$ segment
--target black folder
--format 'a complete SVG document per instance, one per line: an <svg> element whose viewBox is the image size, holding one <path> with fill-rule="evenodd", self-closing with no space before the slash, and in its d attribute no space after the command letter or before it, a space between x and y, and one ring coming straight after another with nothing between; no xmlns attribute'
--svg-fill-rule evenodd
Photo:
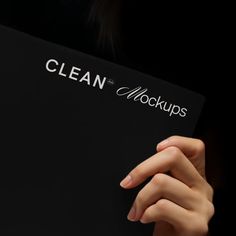
<svg viewBox="0 0 236 236"><path fill-rule="evenodd" d="M16 236L22 233L29 233L33 235L63 235L144 236L151 235L153 224L144 225L139 222L134 223L127 220L127 215L136 195L142 186L129 190L122 189L119 183L135 166L156 152L156 144L171 135L192 136L205 99L198 94L168 82L62 46L51 43L5 27L0 27L0 144L1 162L0 199L1 233L11 233Z"/></svg>

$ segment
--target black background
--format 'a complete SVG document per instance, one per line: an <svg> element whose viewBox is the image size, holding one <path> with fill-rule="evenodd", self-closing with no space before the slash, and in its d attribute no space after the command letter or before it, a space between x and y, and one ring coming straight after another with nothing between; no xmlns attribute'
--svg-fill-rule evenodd
<svg viewBox="0 0 236 236"><path fill-rule="evenodd" d="M229 100L229 85L226 76L219 79L222 63L220 44L220 22L214 6L203 4L175 4L166 6L160 2L157 4L152 1L144 5L142 1L130 1L124 6L123 35L124 40L123 47L115 59L108 51L103 52L95 47L95 42L93 28L82 23L87 11L87 4L72 0L70 1L12 1L2 2L0 9L0 23L4 24L54 42L89 53L167 80L200 93L206 96L207 102L200 122L194 135L203 139L207 146L207 164L209 180L215 187L215 198L216 214L211 223L211 230L213 235L224 235L230 228L228 212L231 196L226 188L231 185L227 182L226 175L229 173L232 155L229 155L229 142L226 134L231 130L230 115L230 109Z"/></svg>
<svg viewBox="0 0 236 236"><path fill-rule="evenodd" d="M7 232L17 232L26 231L39 234L61 232L88 235L98 234L103 235L150 235L151 225L134 224L127 221L126 215L138 190L130 191L122 191L118 183L132 168L154 153L156 143L171 135L177 134L185 136L191 135L202 107L203 97L184 89L138 72L85 55L29 36L0 26L0 48L1 54L0 61L1 65L0 96L1 112L0 127L1 151L3 159L0 164L5 168L1 173L3 181L1 191L1 198L5 205L1 209L1 215L6 217L3 221L7 223ZM138 85L149 88L149 93L156 97L160 95L170 101L185 106L188 110L186 117L172 116L160 109L151 108L141 103L118 97L115 91L124 85L132 88ZM113 85L106 83L103 90L59 76L57 73L49 73L45 68L46 61L51 57L59 59L67 63L62 73L69 73L72 65L80 65L82 74L89 70L92 78L95 74L104 74L115 81ZM41 226L36 227L36 223Z"/></svg>

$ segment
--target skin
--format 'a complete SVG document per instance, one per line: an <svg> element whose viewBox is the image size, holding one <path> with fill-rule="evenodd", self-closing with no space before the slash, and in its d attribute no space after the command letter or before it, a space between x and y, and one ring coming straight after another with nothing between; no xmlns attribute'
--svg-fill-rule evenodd
<svg viewBox="0 0 236 236"><path fill-rule="evenodd" d="M208 234L208 224L214 213L214 207L212 203L213 197L213 190L205 178L205 145L201 140L178 136L172 136L157 145L157 153L146 160L134 168L120 184L124 189L130 189L135 187L144 182L147 178L151 177L151 179L140 191L137 195L132 207L128 215L129 221L139 221L144 224L148 223L155 222L155 226L153 236L203 236Z"/></svg>

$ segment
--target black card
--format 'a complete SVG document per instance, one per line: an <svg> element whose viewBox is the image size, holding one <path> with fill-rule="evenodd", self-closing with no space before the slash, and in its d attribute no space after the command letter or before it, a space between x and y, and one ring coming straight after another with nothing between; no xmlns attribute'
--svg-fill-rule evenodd
<svg viewBox="0 0 236 236"><path fill-rule="evenodd" d="M0 232L11 232L15 235L26 232L35 235L63 235L144 236L151 235L153 225L128 222L127 215L135 196L142 186L132 190L124 190L119 186L120 182L132 168L155 153L155 147L158 142L171 135L191 136L202 108L204 99L201 95L164 81L118 65L57 45L42 40L8 28L0 27L0 95L1 113L0 117L1 187L1 222L6 226L1 226Z"/></svg>

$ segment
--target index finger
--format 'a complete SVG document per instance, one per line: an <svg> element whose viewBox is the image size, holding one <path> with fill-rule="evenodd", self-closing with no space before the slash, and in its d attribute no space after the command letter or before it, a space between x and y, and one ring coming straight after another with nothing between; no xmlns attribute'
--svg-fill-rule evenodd
<svg viewBox="0 0 236 236"><path fill-rule="evenodd" d="M143 162L133 169L128 175L120 184L124 188L133 188L144 182L147 178L152 176L158 173L163 173L170 172L171 175L185 184L190 187L197 185L202 178L191 162L189 161L179 148L171 146L167 148L160 152L159 152Z"/></svg>

